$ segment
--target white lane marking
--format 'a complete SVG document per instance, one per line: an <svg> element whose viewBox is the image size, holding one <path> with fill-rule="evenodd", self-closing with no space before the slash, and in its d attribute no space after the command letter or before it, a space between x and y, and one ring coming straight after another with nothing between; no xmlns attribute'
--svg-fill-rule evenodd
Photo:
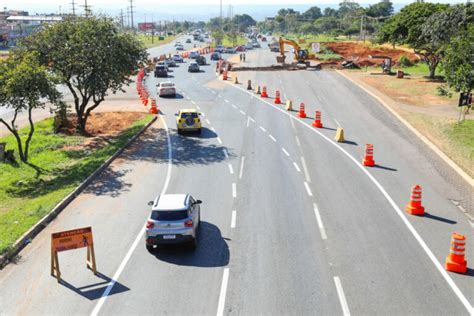
<svg viewBox="0 0 474 316"><path fill-rule="evenodd" d="M284 99L287 100L288 100L287 97L286 93L283 93Z"/></svg>
<svg viewBox="0 0 474 316"><path fill-rule="evenodd" d="M342 127L341 126L337 120L335 118L334 120L338 127Z"/></svg>
<svg viewBox="0 0 474 316"><path fill-rule="evenodd" d="M288 151L284 148L282 148L282 150L285 154L285 155L289 157L290 155Z"/></svg>
<svg viewBox="0 0 474 316"><path fill-rule="evenodd" d="M204 112L201 112L201 116L205 117L206 116Z"/></svg>
<svg viewBox="0 0 474 316"><path fill-rule="evenodd" d="M225 99L223 100L227 103L229 103L229 100Z"/></svg>
<svg viewBox="0 0 474 316"><path fill-rule="evenodd" d="M266 130L263 126L259 126L260 129L264 132L266 132Z"/></svg>
<svg viewBox="0 0 474 316"><path fill-rule="evenodd" d="M247 114L243 111L241 110L239 111L242 115L246 115Z"/></svg>
<svg viewBox="0 0 474 316"><path fill-rule="evenodd" d="M404 214L404 213L398 206L392 198L373 175L355 158L348 153L345 149L328 137L304 121L299 119L296 120L311 131L317 134L340 151L349 159L372 181L395 211L420 245L430 259L461 302L470 314L474 315L474 308L470 303L450 276L445 270L443 266L436 258L431 250ZM271 108L279 111L285 115L291 116L289 113L277 107L271 107ZM232 85L232 87L236 88L249 95L253 95L251 93L238 86ZM258 100L272 106L271 103L260 98Z"/></svg>
<svg viewBox="0 0 474 316"><path fill-rule="evenodd" d="M186 97L187 100L191 100L191 98L190 97Z"/></svg>
<svg viewBox="0 0 474 316"><path fill-rule="evenodd" d="M269 138L273 140L274 142L278 141L270 134L269 133Z"/></svg>
<svg viewBox="0 0 474 316"><path fill-rule="evenodd" d="M110 293L114 286L117 282L126 265L130 259L132 255L142 238L145 231L145 226L143 226L137 236L132 245L129 249L112 278L108 284L97 304L94 308L91 314L93 316L99 315L98 314ZM161 121L164 127L166 134L168 146L168 161L167 172L164 184L160 194L161 195L165 194L169 184L171 176L172 164L172 147L168 127L162 115L159 115Z"/></svg>
<svg viewBox="0 0 474 316"><path fill-rule="evenodd" d="M314 196L313 195L308 183L305 181L304 184L305 187L308 195L310 196Z"/></svg>
<svg viewBox="0 0 474 316"><path fill-rule="evenodd" d="M207 118L205 119L207 124L208 124L209 126L210 122Z"/></svg>
<svg viewBox="0 0 474 316"><path fill-rule="evenodd" d="M210 91L210 88L206 87L207 88L205 89Z"/></svg>
<svg viewBox="0 0 474 316"><path fill-rule="evenodd" d="M242 155L241 160L239 175L239 179L242 179L243 171L245 156L243 156Z"/></svg>
<svg viewBox="0 0 474 316"><path fill-rule="evenodd" d="M248 119L249 117L249 121L250 119L254 124L256 122L253 118L249 116Z"/></svg>
<svg viewBox="0 0 474 316"><path fill-rule="evenodd" d="M229 158L226 148L224 148L223 151L225 158L228 159Z"/></svg>
<svg viewBox="0 0 474 316"><path fill-rule="evenodd" d="M295 139L298 146L301 146L301 144L298 136L295 136Z"/></svg>
<svg viewBox="0 0 474 316"><path fill-rule="evenodd" d="M232 104L232 107L236 109L237 109L237 106L234 104Z"/></svg>
<svg viewBox="0 0 474 316"><path fill-rule="evenodd" d="M301 172L301 170L296 162L293 162L293 164L295 168L298 172Z"/></svg>
<svg viewBox="0 0 474 316"><path fill-rule="evenodd" d="M222 96L220 94L216 97L221 98L222 98Z"/></svg>
<svg viewBox="0 0 474 316"><path fill-rule="evenodd" d="M350 314L349 308L345 297L341 282L338 276L335 276L334 279L335 284L337 292L341 306L343 311L343 315L345 316L349 316Z"/></svg>
<svg viewBox="0 0 474 316"><path fill-rule="evenodd" d="M223 272L223 274L221 286L218 303L217 316L222 316L224 312L226 296L227 287L229 275L229 268L225 268Z"/></svg>
<svg viewBox="0 0 474 316"><path fill-rule="evenodd" d="M216 91L212 90L210 91L214 94L216 94Z"/></svg>
<svg viewBox="0 0 474 316"><path fill-rule="evenodd" d="M233 168L231 164L228 164L230 174L234 174L234 172Z"/></svg>
<svg viewBox="0 0 474 316"><path fill-rule="evenodd" d="M198 105L196 105L196 108L199 110L202 108Z"/></svg>
<svg viewBox="0 0 474 316"><path fill-rule="evenodd" d="M218 140L219 144L222 144L222 139L221 141L220 137L217 137L217 142Z"/></svg>
<svg viewBox="0 0 474 316"><path fill-rule="evenodd" d="M194 100L191 100L192 105L193 104L196 104Z"/></svg>
<svg viewBox="0 0 474 316"><path fill-rule="evenodd" d="M305 159L304 157L301 157L301 160L305 176L307 182L310 183L311 181L311 180L308 170Z"/></svg>
<svg viewBox="0 0 474 316"><path fill-rule="evenodd" d="M290 121L293 129L296 129L295 125L293 121L293 119L290 115Z"/></svg>
<svg viewBox="0 0 474 316"><path fill-rule="evenodd" d="M313 206L315 214L319 229L320 229L321 238L326 241L327 237L323 224L319 211L318 207L316 203L313 203Z"/></svg>
<svg viewBox="0 0 474 316"><path fill-rule="evenodd" d="M231 222L231 228L235 228L236 226L236 211L234 210L232 211Z"/></svg>
<svg viewBox="0 0 474 316"><path fill-rule="evenodd" d="M237 197L237 192L236 183L232 183L232 194L233 198Z"/></svg>
<svg viewBox="0 0 474 316"><path fill-rule="evenodd" d="M213 132L217 132L216 131L214 127L211 127L211 129Z"/></svg>

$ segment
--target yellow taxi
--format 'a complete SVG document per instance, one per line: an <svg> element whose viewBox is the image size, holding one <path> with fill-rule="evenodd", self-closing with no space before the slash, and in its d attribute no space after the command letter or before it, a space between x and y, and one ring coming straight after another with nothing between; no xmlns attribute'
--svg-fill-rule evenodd
<svg viewBox="0 0 474 316"><path fill-rule="evenodd" d="M201 121L199 117L200 113L195 109L182 109L177 113L177 117L176 119L178 134L182 134L184 132L188 132L195 131L201 134L201 127L202 129Z"/></svg>

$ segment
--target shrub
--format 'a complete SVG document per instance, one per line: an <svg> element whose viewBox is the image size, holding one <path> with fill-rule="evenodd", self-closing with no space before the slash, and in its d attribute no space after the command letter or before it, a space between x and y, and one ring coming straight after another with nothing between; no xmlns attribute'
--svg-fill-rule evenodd
<svg viewBox="0 0 474 316"><path fill-rule="evenodd" d="M403 67L407 67L412 66L412 63L407 56L403 55L399 58L398 63L399 65Z"/></svg>

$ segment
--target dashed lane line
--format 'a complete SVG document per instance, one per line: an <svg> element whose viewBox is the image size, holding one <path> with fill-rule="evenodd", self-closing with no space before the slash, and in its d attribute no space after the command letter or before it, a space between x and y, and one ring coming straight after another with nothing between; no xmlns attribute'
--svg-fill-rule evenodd
<svg viewBox="0 0 474 316"><path fill-rule="evenodd" d="M281 148L283 152L284 152L287 157L291 156L290 155L288 151L284 148Z"/></svg>
<svg viewBox="0 0 474 316"><path fill-rule="evenodd" d="M263 126L259 126L260 129L264 132L266 132L266 130Z"/></svg>
<svg viewBox="0 0 474 316"><path fill-rule="evenodd" d="M228 159L229 157L227 151L226 147L225 149L224 147L223 151L225 158Z"/></svg>
<svg viewBox="0 0 474 316"><path fill-rule="evenodd" d="M298 146L301 146L301 144L300 140L298 136L295 136L295 139Z"/></svg>
<svg viewBox="0 0 474 316"><path fill-rule="evenodd" d="M301 160L305 176L307 182L310 183L311 181L311 180L307 166L306 162L304 157L301 157Z"/></svg>
<svg viewBox="0 0 474 316"><path fill-rule="evenodd" d="M220 145L221 144L223 143L221 139L219 138L221 137L218 137L216 138Z"/></svg>
<svg viewBox="0 0 474 316"><path fill-rule="evenodd" d="M210 125L210 122L207 118L205 119L207 124Z"/></svg>
<svg viewBox="0 0 474 316"><path fill-rule="evenodd" d="M237 196L237 192L236 183L232 183L232 194L233 198L236 198Z"/></svg>
<svg viewBox="0 0 474 316"><path fill-rule="evenodd" d="M349 309L344 293L340 279L337 275L336 277L335 275L334 280L337 292L344 316L350 316L350 312Z"/></svg>
<svg viewBox="0 0 474 316"><path fill-rule="evenodd" d="M245 114L247 113L242 110L238 111L243 115L247 115Z"/></svg>
<svg viewBox="0 0 474 316"><path fill-rule="evenodd" d="M231 228L235 228L236 226L236 210L234 210L232 211L231 222Z"/></svg>
<svg viewBox="0 0 474 316"><path fill-rule="evenodd" d="M234 174L234 170L233 169L232 164L228 164L230 174Z"/></svg>
<svg viewBox="0 0 474 316"><path fill-rule="evenodd" d="M234 104L232 104L232 107L235 109L237 109L237 106Z"/></svg>
<svg viewBox="0 0 474 316"><path fill-rule="evenodd" d="M229 100L225 99L224 98L224 102L229 103Z"/></svg>
<svg viewBox="0 0 474 316"><path fill-rule="evenodd" d="M295 168L298 172L301 172L301 170L296 162L293 162L293 164Z"/></svg>
<svg viewBox="0 0 474 316"><path fill-rule="evenodd" d="M271 139L275 142L277 142L277 141L273 135L269 134L269 138Z"/></svg>
<svg viewBox="0 0 474 316"><path fill-rule="evenodd" d="M196 104L194 100L191 100L192 105L193 104Z"/></svg>
<svg viewBox="0 0 474 316"><path fill-rule="evenodd" d="M242 156L241 159L241 161L239 175L239 179L242 179L243 172L244 166L245 156Z"/></svg>
<svg viewBox="0 0 474 316"><path fill-rule="evenodd" d="M248 116L248 119L254 123L256 122L255 119L254 119L250 116Z"/></svg>
<svg viewBox="0 0 474 316"><path fill-rule="evenodd" d="M313 195L308 183L305 181L304 184L305 187L308 195L310 196L314 196Z"/></svg>
<svg viewBox="0 0 474 316"><path fill-rule="evenodd" d="M327 237L323 223L320 215L318 207L316 203L313 203L313 207L316 218L318 225L318 226L320 230L321 238L324 240L328 239L327 238Z"/></svg>
<svg viewBox="0 0 474 316"><path fill-rule="evenodd" d="M224 312L226 296L228 280L229 276L229 268L225 268L223 272L223 274L221 286L218 303L217 316L223 316Z"/></svg>
<svg viewBox="0 0 474 316"><path fill-rule="evenodd" d="M338 127L342 127L341 126L337 120L335 118L334 120Z"/></svg>

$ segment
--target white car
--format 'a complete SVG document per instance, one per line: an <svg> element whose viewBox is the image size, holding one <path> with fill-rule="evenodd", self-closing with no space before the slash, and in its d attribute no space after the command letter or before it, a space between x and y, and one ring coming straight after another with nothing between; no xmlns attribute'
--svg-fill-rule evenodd
<svg viewBox="0 0 474 316"><path fill-rule="evenodd" d="M176 47L177 46L181 46L182 44L180 42L177 42L173 45Z"/></svg>
<svg viewBox="0 0 474 316"><path fill-rule="evenodd" d="M167 96L176 96L176 91L175 84L171 82L167 81L168 82L160 82L157 86L157 92L160 97Z"/></svg>

